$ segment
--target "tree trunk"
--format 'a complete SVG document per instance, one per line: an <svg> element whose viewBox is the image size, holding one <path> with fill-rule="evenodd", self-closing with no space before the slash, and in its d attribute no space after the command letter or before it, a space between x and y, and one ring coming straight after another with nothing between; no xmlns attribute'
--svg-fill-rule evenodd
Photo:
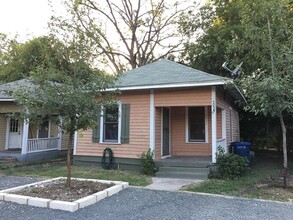
<svg viewBox="0 0 293 220"><path fill-rule="evenodd" d="M66 185L64 186L69 187L71 186L71 152L73 140L74 132L71 131L69 134L69 138L67 152L67 172L66 170L67 174Z"/></svg>
<svg viewBox="0 0 293 220"><path fill-rule="evenodd" d="M282 144L283 150L283 165L284 171L283 175L284 179L284 188L287 188L288 186L288 182L287 173L288 169L287 162L287 149L286 132L286 128L282 114L279 117L281 125L282 130L282 134L283 146Z"/></svg>

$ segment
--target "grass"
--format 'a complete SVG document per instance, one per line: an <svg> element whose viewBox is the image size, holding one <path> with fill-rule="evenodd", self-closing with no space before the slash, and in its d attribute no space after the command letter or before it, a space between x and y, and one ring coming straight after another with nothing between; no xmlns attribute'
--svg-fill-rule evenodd
<svg viewBox="0 0 293 220"><path fill-rule="evenodd" d="M151 184L151 178L147 176L134 172L115 170L104 170L100 168L93 166L72 166L72 177L85 178L123 181L129 182L130 185L139 186L145 186ZM19 165L15 166L11 165L7 165L0 167L0 171L5 175L16 176L32 177L39 178L50 178L62 176L66 176L66 163L63 161L53 162L40 164L26 165Z"/></svg>
<svg viewBox="0 0 293 220"><path fill-rule="evenodd" d="M182 188L182 190L195 192L199 192L217 194L233 196L238 196L250 198L254 198L274 200L285 201L293 201L293 187L286 189L282 188L282 179L280 176L280 169L282 164L280 160L270 160L256 160L252 165L250 170L243 176L238 179L232 180L210 179L206 181L199 184L195 184L186 186Z"/></svg>

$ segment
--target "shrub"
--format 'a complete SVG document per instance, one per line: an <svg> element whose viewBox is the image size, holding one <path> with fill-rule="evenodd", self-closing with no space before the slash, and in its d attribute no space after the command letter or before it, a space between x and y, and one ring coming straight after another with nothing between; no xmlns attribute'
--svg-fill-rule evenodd
<svg viewBox="0 0 293 220"><path fill-rule="evenodd" d="M233 179L237 178L241 176L245 173L246 167L246 159L238 155L234 154L226 154L223 148L222 147L218 147L217 160L217 165L220 178L225 179Z"/></svg>
<svg viewBox="0 0 293 220"><path fill-rule="evenodd" d="M150 149L146 152L142 153L140 157L141 161L141 165L143 173L147 175L152 175L156 172L156 168L153 158L153 153Z"/></svg>

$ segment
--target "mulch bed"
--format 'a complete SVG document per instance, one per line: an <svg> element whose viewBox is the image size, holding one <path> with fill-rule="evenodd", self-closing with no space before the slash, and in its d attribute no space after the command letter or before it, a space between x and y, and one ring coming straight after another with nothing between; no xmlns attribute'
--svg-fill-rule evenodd
<svg viewBox="0 0 293 220"><path fill-rule="evenodd" d="M34 197L44 198L48 199L65 201L72 202L79 199L93 194L104 190L116 184L111 184L101 183L93 181L79 180L71 179L71 187L65 187L66 179L61 179L59 180L55 180L51 182L44 183L28 187L20 191L15 192L16 194Z"/></svg>

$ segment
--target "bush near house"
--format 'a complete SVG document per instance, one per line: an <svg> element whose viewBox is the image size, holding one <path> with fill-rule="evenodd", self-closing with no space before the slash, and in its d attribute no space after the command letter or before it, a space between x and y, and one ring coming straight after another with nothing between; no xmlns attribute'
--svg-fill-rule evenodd
<svg viewBox="0 0 293 220"><path fill-rule="evenodd" d="M143 152L139 158L141 159L141 165L143 173L144 174L148 175L152 175L156 172L156 168L153 158L153 153L150 149L146 152Z"/></svg>
<svg viewBox="0 0 293 220"><path fill-rule="evenodd" d="M246 165L246 160L245 158L235 154L227 154L222 147L218 148L217 158L217 162L218 174L219 178L224 179L234 179L244 175L247 166Z"/></svg>

